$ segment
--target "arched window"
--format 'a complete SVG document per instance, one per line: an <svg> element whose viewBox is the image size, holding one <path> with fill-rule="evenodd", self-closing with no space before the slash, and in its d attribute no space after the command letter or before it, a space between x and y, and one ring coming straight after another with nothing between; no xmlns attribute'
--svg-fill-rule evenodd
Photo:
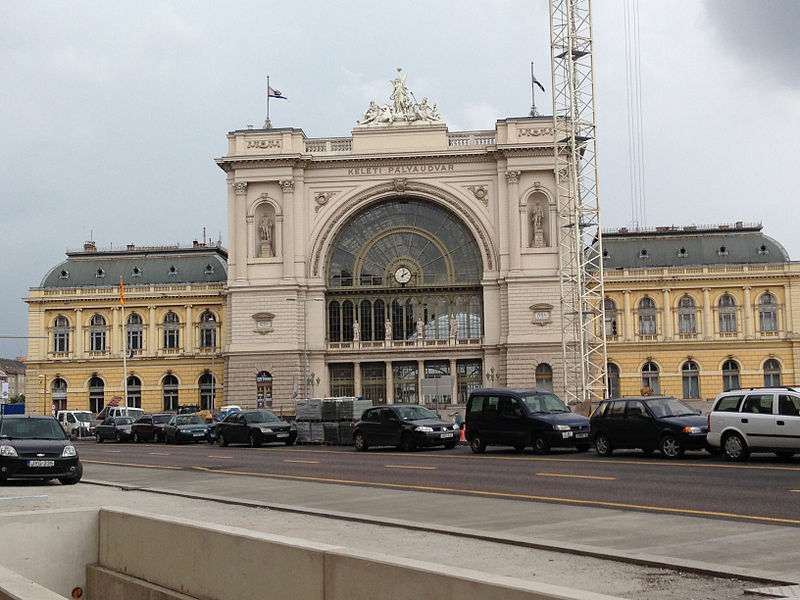
<svg viewBox="0 0 800 600"><path fill-rule="evenodd" d="M163 326L164 348L167 349L175 349L179 348L179 318L175 313L170 311L164 316Z"/></svg>
<svg viewBox="0 0 800 600"><path fill-rule="evenodd" d="M200 320L200 344L201 348L216 348L216 319L214 315L211 311L207 310L202 313Z"/></svg>
<svg viewBox="0 0 800 600"><path fill-rule="evenodd" d="M177 411L179 403L178 379L173 375L169 374L163 378L162 383L163 411Z"/></svg>
<svg viewBox="0 0 800 600"><path fill-rule="evenodd" d="M620 397L620 374L619 367L613 363L607 363L607 393L609 398L616 398Z"/></svg>
<svg viewBox="0 0 800 600"><path fill-rule="evenodd" d="M647 390L654 395L658 395L660 392L659 379L659 370L657 365L651 362L647 362L643 366L641 371L642 375L642 387L647 393Z"/></svg>
<svg viewBox="0 0 800 600"><path fill-rule="evenodd" d="M679 301L678 308L679 330L679 334L696 334L696 308L694 300L688 296L684 296Z"/></svg>
<svg viewBox="0 0 800 600"><path fill-rule="evenodd" d="M372 304L369 300L362 300L360 303L360 316L359 321L361 340L366 341L373 341L373 327Z"/></svg>
<svg viewBox="0 0 800 600"><path fill-rule="evenodd" d="M104 384L103 380L96 376L93 376L89 382L89 410L95 413L100 412L104 406Z"/></svg>
<svg viewBox="0 0 800 600"><path fill-rule="evenodd" d="M328 306L328 331L329 341L333 342L337 342L341 341L340 309L340 305L338 301L331 301Z"/></svg>
<svg viewBox="0 0 800 600"><path fill-rule="evenodd" d="M386 306L384 300L378 299L374 301L373 310L373 339L376 341L384 340L385 334Z"/></svg>
<svg viewBox="0 0 800 600"><path fill-rule="evenodd" d="M95 314L90 320L90 351L95 352L105 352L106 330L106 323L104 318L100 315Z"/></svg>
<svg viewBox="0 0 800 600"><path fill-rule="evenodd" d="M67 382L61 378L57 378L53 380L51 393L52 401L56 411L67 409Z"/></svg>
<svg viewBox="0 0 800 600"><path fill-rule="evenodd" d="M200 406L201 410L214 410L215 384L214 377L209 371L200 376L198 383L200 399Z"/></svg>
<svg viewBox="0 0 800 600"><path fill-rule="evenodd" d="M271 407L273 402L272 390L273 378L270 372L266 371L261 371L256 375L257 406L258 408Z"/></svg>
<svg viewBox="0 0 800 600"><path fill-rule="evenodd" d="M699 385L699 369L696 363L692 361L688 361L683 364L682 369L683 399L695 399L700 398Z"/></svg>
<svg viewBox="0 0 800 600"><path fill-rule="evenodd" d="M470 314L469 329L469 333L468 337L473 338L479 338L481 335L481 302L480 298L476 296L472 296L470 300L469 310Z"/></svg>
<svg viewBox="0 0 800 600"><path fill-rule="evenodd" d="M354 335L353 336L354 314L354 307L353 302L349 300L345 300L342 304L342 341L353 341Z"/></svg>
<svg viewBox="0 0 800 600"><path fill-rule="evenodd" d="M141 380L136 376L132 375L127 378L127 406L138 408L141 408Z"/></svg>
<svg viewBox="0 0 800 600"><path fill-rule="evenodd" d="M759 316L760 330L763 332L770 332L777 331L778 327L777 320L777 304L774 296L769 293L764 293L759 300Z"/></svg>
<svg viewBox="0 0 800 600"><path fill-rule="evenodd" d="M610 337L617 336L618 332L617 321L617 312L616 303L607 297L604 301L604 310L605 314L604 321L604 329L606 337Z"/></svg>
<svg viewBox="0 0 800 600"><path fill-rule="evenodd" d="M447 339L449 335L449 305L447 297L439 297L436 303L436 310L435 314L437 327L436 328L436 337L439 339Z"/></svg>
<svg viewBox="0 0 800 600"><path fill-rule="evenodd" d="M549 391L553 391L553 376L552 367L546 363L541 363L536 367L535 372L536 388L540 390Z"/></svg>
<svg viewBox="0 0 800 600"><path fill-rule="evenodd" d="M764 371L764 385L767 387L777 387L781 386L781 370L780 363L774 359L770 359L765 361L763 369Z"/></svg>
<svg viewBox="0 0 800 600"><path fill-rule="evenodd" d="M656 335L656 309L654 301L648 297L644 297L639 303L639 331L640 335Z"/></svg>
<svg viewBox="0 0 800 600"><path fill-rule="evenodd" d="M718 303L719 315L719 327L721 333L729 333L737 331L736 314L736 306L734 298L730 294L725 294L720 298Z"/></svg>
<svg viewBox="0 0 800 600"><path fill-rule="evenodd" d="M739 366L737 362L733 360L728 360L722 365L723 387L723 392L740 388L739 371Z"/></svg>
<svg viewBox="0 0 800 600"><path fill-rule="evenodd" d="M127 347L128 351L137 351L142 349L143 342L142 333L142 319L138 314L134 313L128 316L126 328L127 334Z"/></svg>
<svg viewBox="0 0 800 600"><path fill-rule="evenodd" d="M59 316L55 318L54 326L53 351L56 353L65 353L69 352L69 323L65 316Z"/></svg>

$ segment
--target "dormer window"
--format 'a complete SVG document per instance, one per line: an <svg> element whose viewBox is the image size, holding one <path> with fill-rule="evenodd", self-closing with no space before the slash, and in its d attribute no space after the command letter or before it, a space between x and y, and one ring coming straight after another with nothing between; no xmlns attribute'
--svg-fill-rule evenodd
<svg viewBox="0 0 800 600"><path fill-rule="evenodd" d="M639 254L639 258L643 260L647 259L648 257L648 253L647 249L644 249L644 248L640 250Z"/></svg>
<svg viewBox="0 0 800 600"><path fill-rule="evenodd" d="M136 266L132 269L131 273L133 277L141 277L142 273L141 269L137 266Z"/></svg>
<svg viewBox="0 0 800 600"><path fill-rule="evenodd" d="M69 271L65 269L62 269L59 274L59 279L68 279L69 277Z"/></svg>
<svg viewBox="0 0 800 600"><path fill-rule="evenodd" d="M105 272L102 268L98 268L95 275L97 279L101 279L105 277Z"/></svg>
<svg viewBox="0 0 800 600"><path fill-rule="evenodd" d="M728 256L728 250L726 246L720 246L717 252L718 256Z"/></svg>
<svg viewBox="0 0 800 600"><path fill-rule="evenodd" d="M206 276L210 276L214 274L214 268L211 264L207 264L204 272Z"/></svg>
<svg viewBox="0 0 800 600"><path fill-rule="evenodd" d="M610 258L610 254L608 250L604 248L603 253L603 260L609 260Z"/></svg>
<svg viewBox="0 0 800 600"><path fill-rule="evenodd" d="M762 244L759 249L759 254L762 255L767 255L769 254L769 250L767 246L764 244Z"/></svg>
<svg viewBox="0 0 800 600"><path fill-rule="evenodd" d="M680 258L686 258L688 257L688 253L685 247L682 247L678 250L677 255Z"/></svg>
<svg viewBox="0 0 800 600"><path fill-rule="evenodd" d="M171 277L177 277L178 272L177 268L173 265L171 265L168 270L168 276Z"/></svg>

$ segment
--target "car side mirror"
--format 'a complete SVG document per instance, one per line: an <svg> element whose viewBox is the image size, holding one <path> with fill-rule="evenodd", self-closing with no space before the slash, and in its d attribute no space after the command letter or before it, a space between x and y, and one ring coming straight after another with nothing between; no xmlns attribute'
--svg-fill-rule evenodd
<svg viewBox="0 0 800 600"><path fill-rule="evenodd" d="M70 433L69 437L70 441L76 441L77 437L77 435L72 433Z"/></svg>

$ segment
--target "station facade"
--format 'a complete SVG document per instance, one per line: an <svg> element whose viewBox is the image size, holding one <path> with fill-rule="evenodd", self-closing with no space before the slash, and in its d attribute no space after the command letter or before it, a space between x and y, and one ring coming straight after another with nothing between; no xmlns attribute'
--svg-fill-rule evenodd
<svg viewBox="0 0 800 600"><path fill-rule="evenodd" d="M236 130L228 134L228 154L216 161L226 174L228 187L228 307L225 391L228 403L291 408L295 397L333 395L362 396L375 402L434 402L422 394L421 380L451 375L452 386L434 400L446 403L465 402L470 389L487 386L538 386L562 392L560 300L552 118L511 118L497 121L494 129L452 133L425 99L416 104L399 74L388 104L371 104L349 137L313 139L297 128Z"/></svg>

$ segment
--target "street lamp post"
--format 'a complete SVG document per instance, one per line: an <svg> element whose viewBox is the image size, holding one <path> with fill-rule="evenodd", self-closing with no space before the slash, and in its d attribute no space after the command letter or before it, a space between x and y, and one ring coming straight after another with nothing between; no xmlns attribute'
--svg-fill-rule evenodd
<svg viewBox="0 0 800 600"><path fill-rule="evenodd" d="M38 378L43 379L43 415L48 414L47 409L47 374L40 374Z"/></svg>
<svg viewBox="0 0 800 600"><path fill-rule="evenodd" d="M308 356L307 333L307 308L306 304L310 298L304 298L300 300L303 304L303 394L304 398L308 399ZM298 301L298 297L287 297L285 301ZM324 301L324 297L314 297L310 300L317 301Z"/></svg>

